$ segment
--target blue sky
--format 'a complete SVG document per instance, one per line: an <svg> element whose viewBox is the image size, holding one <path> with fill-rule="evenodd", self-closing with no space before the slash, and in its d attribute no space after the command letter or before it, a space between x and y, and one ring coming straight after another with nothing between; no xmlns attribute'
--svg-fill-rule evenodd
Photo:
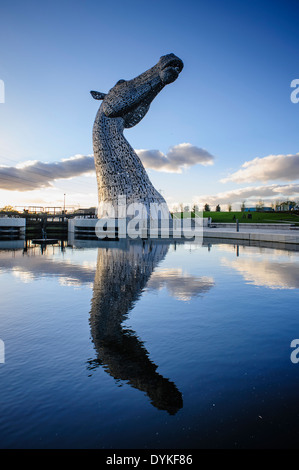
<svg viewBox="0 0 299 470"><path fill-rule="evenodd" d="M21 176L29 161L47 164L59 163L76 155L92 155L92 126L99 104L89 94L91 88L106 93L120 78L131 79L154 65L162 55L173 52L184 61L185 66L178 80L164 89L152 104L149 113L136 127L125 131L125 136L135 149L158 150L167 156L170 149L186 142L196 149L204 149L214 157L212 165L187 165L176 173L147 168L156 189L161 189L169 204L200 202L220 203L225 207L229 201L237 207L245 198L248 206L262 198L268 206L272 200L299 199L299 157L298 153L299 105L291 101L291 81L299 78L298 25L299 3L291 0L247 1L218 0L200 1L101 1L17 1L1 2L0 59L0 79L5 83L5 102L0 104L0 166L7 167L0 175L0 208L6 204L21 205L26 204L61 205L65 192L67 205L93 206L97 200L95 176L91 174L52 180L49 185L31 190L16 185L16 177L9 178L17 165ZM37 179L38 174L33 171L23 179Z"/></svg>

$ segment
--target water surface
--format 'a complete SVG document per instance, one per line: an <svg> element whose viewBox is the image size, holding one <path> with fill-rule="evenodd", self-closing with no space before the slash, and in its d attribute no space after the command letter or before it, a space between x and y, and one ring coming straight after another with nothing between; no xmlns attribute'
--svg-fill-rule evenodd
<svg viewBox="0 0 299 470"><path fill-rule="evenodd" d="M7 448L207 448L285 447L298 446L298 414L299 365L291 362L291 341L299 336L298 306L299 294L299 251L285 249L206 242L202 245L164 241L126 241L80 242L64 246L48 246L43 253L39 246L0 250L1 311L0 316L0 337L5 343L5 363L0 365L0 447Z"/></svg>

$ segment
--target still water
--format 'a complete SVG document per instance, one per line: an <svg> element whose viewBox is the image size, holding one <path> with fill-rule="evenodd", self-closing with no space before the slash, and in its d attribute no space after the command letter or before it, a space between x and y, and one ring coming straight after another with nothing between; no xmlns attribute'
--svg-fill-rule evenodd
<svg viewBox="0 0 299 470"><path fill-rule="evenodd" d="M239 246L218 242L198 244L167 241L126 241L76 242L72 244L49 246L45 250L29 244L28 249L0 249L1 310L0 315L0 337L5 347L5 362L0 365L0 448L178 448L210 448L299 447L299 365L291 361L291 341L299 336L299 251L255 246Z"/></svg>

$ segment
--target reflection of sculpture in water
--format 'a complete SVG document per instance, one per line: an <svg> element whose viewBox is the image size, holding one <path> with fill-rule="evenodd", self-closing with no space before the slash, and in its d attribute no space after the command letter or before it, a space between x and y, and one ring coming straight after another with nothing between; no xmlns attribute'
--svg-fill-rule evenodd
<svg viewBox="0 0 299 470"><path fill-rule="evenodd" d="M145 392L154 406L171 414L175 414L183 405L182 396L173 382L163 377L156 371L157 367L148 357L148 353L143 344L132 330L122 328L122 323L145 287L154 269L167 253L169 245L165 242L155 243L149 241L130 243L124 239L123 245L118 244L113 248L98 248L97 268L95 277L90 320L91 332L97 355L97 359L89 362L91 369L101 364L114 379L126 381L133 387ZM106 247L111 246L112 242L106 242Z"/></svg>

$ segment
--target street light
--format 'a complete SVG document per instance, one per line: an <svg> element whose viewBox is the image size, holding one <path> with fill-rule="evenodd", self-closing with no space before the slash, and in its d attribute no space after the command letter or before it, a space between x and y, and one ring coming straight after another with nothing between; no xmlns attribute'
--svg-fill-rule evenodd
<svg viewBox="0 0 299 470"><path fill-rule="evenodd" d="M66 194L64 192L64 214L65 212L65 198Z"/></svg>

